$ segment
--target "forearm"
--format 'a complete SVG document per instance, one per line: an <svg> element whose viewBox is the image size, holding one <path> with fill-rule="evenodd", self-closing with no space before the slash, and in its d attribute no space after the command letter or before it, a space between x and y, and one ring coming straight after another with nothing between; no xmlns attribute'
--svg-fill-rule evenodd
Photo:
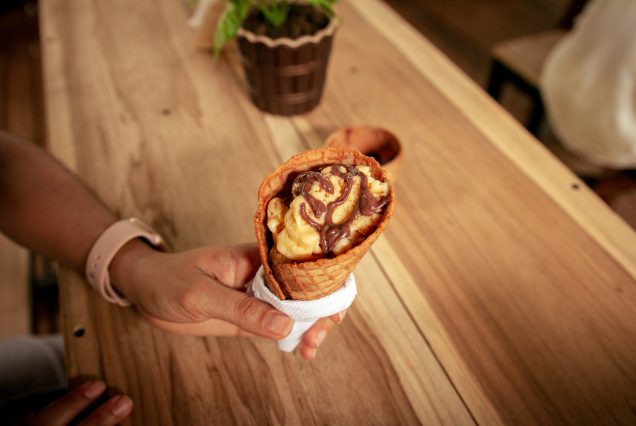
<svg viewBox="0 0 636 426"><path fill-rule="evenodd" d="M106 208L83 183L60 163L44 152L29 143L13 138L4 132L0 132L0 230L18 243L48 256L78 271L83 271L86 257L93 243L102 232L117 219L115 215Z"/></svg>

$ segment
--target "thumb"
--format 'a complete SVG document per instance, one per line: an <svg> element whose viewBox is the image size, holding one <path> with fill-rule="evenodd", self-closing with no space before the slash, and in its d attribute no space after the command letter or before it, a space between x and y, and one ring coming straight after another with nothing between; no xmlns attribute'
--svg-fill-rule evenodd
<svg viewBox="0 0 636 426"><path fill-rule="evenodd" d="M275 339L281 339L289 334L293 326L293 319L254 297L216 282L217 283L207 286L207 290L189 294L195 297L186 297L183 301L183 308L189 312L195 321L202 321L213 318L224 320L231 323L252 334Z"/></svg>

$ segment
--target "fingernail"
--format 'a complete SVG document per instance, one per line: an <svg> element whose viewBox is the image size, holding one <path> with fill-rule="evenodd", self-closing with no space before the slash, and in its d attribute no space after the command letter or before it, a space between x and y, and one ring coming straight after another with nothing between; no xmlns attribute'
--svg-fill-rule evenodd
<svg viewBox="0 0 636 426"><path fill-rule="evenodd" d="M287 335L291 330L292 324L292 320L288 316L274 311L270 311L265 315L264 322L265 327L271 332L278 335Z"/></svg>
<svg viewBox="0 0 636 426"><path fill-rule="evenodd" d="M347 311L343 311L345 312L341 312L337 315L339 316L338 323L338 324L342 323L342 322L344 319L347 313Z"/></svg>
<svg viewBox="0 0 636 426"><path fill-rule="evenodd" d="M327 332L324 330L322 330L318 332L315 338L316 347L320 346L324 340L326 336Z"/></svg>
<svg viewBox="0 0 636 426"><path fill-rule="evenodd" d="M317 349L312 348L308 350L307 355L309 359L316 359Z"/></svg>
<svg viewBox="0 0 636 426"><path fill-rule="evenodd" d="M82 391L85 396L90 399L94 399L103 393L106 388L105 382L100 381L96 381L94 382L90 382L84 385Z"/></svg>
<svg viewBox="0 0 636 426"><path fill-rule="evenodd" d="M133 403L131 399L126 396L117 396L114 404L111 410L112 414L117 418L119 418L127 414L132 408Z"/></svg>

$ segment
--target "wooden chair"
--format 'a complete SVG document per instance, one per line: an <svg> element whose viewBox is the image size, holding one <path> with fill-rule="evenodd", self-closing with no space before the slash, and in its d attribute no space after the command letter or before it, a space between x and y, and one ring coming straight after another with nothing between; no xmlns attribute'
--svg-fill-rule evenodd
<svg viewBox="0 0 636 426"><path fill-rule="evenodd" d="M539 88L539 80L542 67L547 56L552 49L561 39L566 32L560 29L543 32L503 42L495 46L492 51L492 66L487 91L495 100L499 101L505 83L511 83L530 97L532 101L532 106L526 127L532 134L536 135L544 115L544 109Z"/></svg>
<svg viewBox="0 0 636 426"><path fill-rule="evenodd" d="M544 116L544 109L539 88L539 81L542 68L548 54L572 26L574 19L581 11L588 0L574 0L570 5L564 17L556 29L520 37L502 42L494 46L491 52L492 61L491 72L487 86L487 91L495 100L499 100L505 83L511 83L530 97L532 101L532 106L526 126L528 130L536 136Z"/></svg>

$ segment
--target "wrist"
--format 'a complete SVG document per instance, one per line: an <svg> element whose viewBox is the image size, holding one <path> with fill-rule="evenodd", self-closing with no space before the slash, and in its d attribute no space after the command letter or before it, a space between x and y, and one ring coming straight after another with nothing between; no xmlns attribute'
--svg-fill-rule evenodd
<svg viewBox="0 0 636 426"><path fill-rule="evenodd" d="M123 307L130 306L131 302L116 291L112 284L110 273L110 267L113 260L128 243L142 237L154 246L165 250L167 247L161 236L140 220L136 218L129 218L114 223L99 236L90 250L86 263L86 276L89 283L106 301ZM139 254L142 247L135 242L124 251L130 255L119 258L123 265L117 268L119 279L123 281L124 290L130 293L131 289L126 289L126 282L131 281L127 275L127 269L135 263L131 262L139 257L132 254ZM130 262L121 260L130 258ZM120 291L122 285L120 281Z"/></svg>
<svg viewBox="0 0 636 426"><path fill-rule="evenodd" d="M160 253L140 238L135 238L127 243L120 249L112 260L108 268L111 279L112 286L124 297L134 303L135 301L135 290L137 279L136 279L142 263L148 257Z"/></svg>

